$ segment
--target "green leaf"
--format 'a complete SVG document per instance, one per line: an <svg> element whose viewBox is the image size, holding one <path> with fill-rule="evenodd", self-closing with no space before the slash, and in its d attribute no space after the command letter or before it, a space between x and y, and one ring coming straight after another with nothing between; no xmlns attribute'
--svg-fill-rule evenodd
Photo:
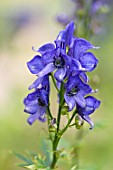
<svg viewBox="0 0 113 170"><path fill-rule="evenodd" d="M27 151L26 153L33 157L37 157L37 153L36 153L32 151Z"/></svg>
<svg viewBox="0 0 113 170"><path fill-rule="evenodd" d="M26 156L16 153L14 153L17 158L27 163L29 164L27 165L33 165L34 164L32 160L31 159L26 157Z"/></svg>
<svg viewBox="0 0 113 170"><path fill-rule="evenodd" d="M42 149L45 156L45 162L46 166L49 166L51 162L52 156L51 152L52 154L51 147L51 141L44 139L42 141Z"/></svg>

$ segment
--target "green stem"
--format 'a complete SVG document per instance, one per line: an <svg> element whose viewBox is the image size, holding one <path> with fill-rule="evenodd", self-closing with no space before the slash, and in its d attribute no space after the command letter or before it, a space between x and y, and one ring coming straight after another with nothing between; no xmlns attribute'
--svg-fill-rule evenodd
<svg viewBox="0 0 113 170"><path fill-rule="evenodd" d="M75 110L72 115L67 124L64 128L63 130L62 128L62 131L60 133L62 136L63 134L67 129L75 116L75 114L78 112Z"/></svg>
<svg viewBox="0 0 113 170"><path fill-rule="evenodd" d="M53 117L50 110L50 107L48 105L47 110L48 114L51 119L53 119Z"/></svg>
<svg viewBox="0 0 113 170"><path fill-rule="evenodd" d="M53 118L52 114L51 113L49 105L48 104L47 111L48 114L47 115L48 129L48 136L51 141L52 141L52 138L50 130L50 120L54 119Z"/></svg>
<svg viewBox="0 0 113 170"><path fill-rule="evenodd" d="M54 169L57 161L58 160L58 156L57 147L60 140L60 136L59 138L56 134L54 139L53 146L53 160L51 164L51 169Z"/></svg>
<svg viewBox="0 0 113 170"><path fill-rule="evenodd" d="M57 147L60 140L62 136L69 126L75 116L75 115L77 112L78 111L74 111L66 126L65 125L64 129L62 129L59 133L59 129L58 131L55 135L55 137L53 143L53 160L51 165L51 169L55 169L54 168L58 159L57 154L58 154Z"/></svg>
<svg viewBox="0 0 113 170"><path fill-rule="evenodd" d="M57 86L54 78L53 73L51 73L51 77L54 85L58 93L59 93L59 90Z"/></svg>
<svg viewBox="0 0 113 170"><path fill-rule="evenodd" d="M64 100L64 84L62 82L61 84L59 96L60 99L58 100L60 100L58 112L57 119L57 133L58 133L60 125L61 114L62 106L63 106L65 101Z"/></svg>
<svg viewBox="0 0 113 170"><path fill-rule="evenodd" d="M62 81L59 94L59 106L57 118L57 129L55 133L53 144L53 160L51 166L51 167L53 170L58 159L57 154L58 154L57 147L61 137L59 130L60 132L60 124L61 114L62 106L63 106L65 101L64 100L64 84Z"/></svg>

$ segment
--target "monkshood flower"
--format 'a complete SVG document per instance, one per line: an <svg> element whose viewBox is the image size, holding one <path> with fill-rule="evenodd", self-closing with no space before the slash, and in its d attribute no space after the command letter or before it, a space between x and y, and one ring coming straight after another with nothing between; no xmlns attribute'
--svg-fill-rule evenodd
<svg viewBox="0 0 113 170"><path fill-rule="evenodd" d="M85 101L84 96L92 92L92 88L87 84L86 84L80 79L79 75L75 75L77 76L73 76L69 77L69 78L66 84L65 83L65 88L66 90L64 96L66 102L69 107L69 111L71 111L75 106L76 108L76 104L77 104L81 107L84 108L86 105L86 99Z"/></svg>
<svg viewBox="0 0 113 170"><path fill-rule="evenodd" d="M75 29L74 22L69 23L67 26L64 30L59 33L55 41L55 44L49 43L42 46L37 50L34 50L40 53L42 55L39 55L35 56L32 60L27 63L28 67L31 72L31 73L35 74L39 77L42 77L56 70L55 74L54 75L57 81L61 81L65 78L67 73L67 69L71 63L71 59L66 53L66 47L70 45L72 41L74 30Z"/></svg>
<svg viewBox="0 0 113 170"><path fill-rule="evenodd" d="M49 100L49 95L48 91L47 91L44 89L36 89L35 91L29 94L28 95L24 100L25 108L25 110L24 111L30 114L30 117L28 118L28 122L31 126L34 122L34 121L38 119L39 120L42 122L45 122L46 120L46 112Z"/></svg>
<svg viewBox="0 0 113 170"><path fill-rule="evenodd" d="M94 126L94 124L91 120L89 116L91 114L99 107L101 102L92 96L89 96L85 98L86 106L84 108L77 104L77 111L78 113L82 118L83 119L89 123L90 124L90 128L91 130Z"/></svg>
<svg viewBox="0 0 113 170"><path fill-rule="evenodd" d="M57 81L60 82L66 78L66 76L70 76L71 73L73 76L81 72L91 72L96 66L98 62L98 61L94 55L90 52L88 52L86 51L92 48L95 49L98 47L93 46L91 43L86 40L82 38L78 38L73 36L75 27L74 24L74 22L70 22L66 27L66 28L59 33L55 41L55 44L49 43L42 46L37 50L34 51L41 53L39 54L41 55L36 55L32 60L27 63L28 67L31 72L31 73L35 74L40 78L54 71L55 69L55 73L54 76Z"/></svg>
<svg viewBox="0 0 113 170"><path fill-rule="evenodd" d="M74 38L76 39L72 41L74 42L72 43L68 52L69 57L70 56L73 56L73 61L71 67L69 71L69 73L77 74L77 66L76 68L77 64L79 68L79 71L90 72L94 70L98 63L98 59L96 59L96 57L92 54L94 53L88 52L87 51L87 50L92 49L96 49L100 48L98 47L93 46L90 42L82 38ZM72 66L73 64L73 68Z"/></svg>
<svg viewBox="0 0 113 170"><path fill-rule="evenodd" d="M33 89L33 88L37 89L41 89L42 88L49 92L50 88L49 81L49 77L47 74L46 76L37 78L33 83L33 84L29 86L29 90Z"/></svg>

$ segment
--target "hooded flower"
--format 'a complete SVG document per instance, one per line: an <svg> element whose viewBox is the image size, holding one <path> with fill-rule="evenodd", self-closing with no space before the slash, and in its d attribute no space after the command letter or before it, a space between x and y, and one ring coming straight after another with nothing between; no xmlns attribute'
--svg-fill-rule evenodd
<svg viewBox="0 0 113 170"><path fill-rule="evenodd" d="M24 111L30 114L30 117L28 119L28 123L32 125L35 120L37 119L41 121L41 122L45 122L46 121L46 117L45 117L48 104L49 101L48 96L49 98L48 93L45 89L38 89L36 90L32 93L28 94L28 96L24 99L25 109Z"/></svg>
<svg viewBox="0 0 113 170"><path fill-rule="evenodd" d="M37 89L41 89L43 86L43 90L44 89L49 92L50 88L49 80L49 76L47 74L46 76L37 78L33 83L33 84L29 86L29 90L33 89L33 88Z"/></svg>
<svg viewBox="0 0 113 170"><path fill-rule="evenodd" d="M68 52L68 55L73 57L73 63L78 63L77 66L78 64L79 70L78 68L79 72L83 71L81 72L90 72L94 70L98 63L98 61L94 55L92 54L94 53L88 52L86 51L93 48L93 49L97 49L100 47L97 47L93 46L90 42L82 38L76 38L72 41L74 42L72 43L70 48ZM70 73L77 74L76 64L73 64L73 67L71 67L70 72Z"/></svg>
<svg viewBox="0 0 113 170"><path fill-rule="evenodd" d="M79 75L74 76L70 77L66 84L65 85L66 93L65 91L64 97L66 102L69 107L69 111L71 111L75 106L76 108L76 104L77 104L81 107L84 108L86 106L86 102L84 98L84 96L92 92L92 88L87 84L86 84L80 79Z"/></svg>
<svg viewBox="0 0 113 170"><path fill-rule="evenodd" d="M92 129L94 125L94 124L91 120L89 116L91 114L100 106L100 101L93 97L93 96L89 96L85 98L86 106L84 108L77 104L77 109L78 113L83 119L89 123L91 127L89 128Z"/></svg>
<svg viewBox="0 0 113 170"><path fill-rule="evenodd" d="M42 77L56 70L55 74L54 75L57 81L61 82L66 76L67 74L67 69L68 69L71 62L71 58L66 54L67 46L70 46L72 40L75 27L73 22L70 22L70 24L68 24L66 28L59 33L55 41L55 44L49 43L42 46L37 50L34 50L41 54L41 56L38 55L33 58L32 60L27 63L28 67L31 72L32 73L37 75L40 77Z"/></svg>

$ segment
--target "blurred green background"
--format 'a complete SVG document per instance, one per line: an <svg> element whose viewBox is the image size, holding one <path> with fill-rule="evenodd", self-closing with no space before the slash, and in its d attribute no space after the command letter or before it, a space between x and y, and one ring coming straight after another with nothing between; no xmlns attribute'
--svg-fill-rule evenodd
<svg viewBox="0 0 113 170"><path fill-rule="evenodd" d="M23 0L2 0L0 3L0 83L0 153L0 170L23 170L15 165L20 161L11 153L14 151L20 153L24 153L29 150L36 152L41 152L43 139L45 138L46 134L44 128L47 126L37 121L31 126L28 125L26 121L28 115L23 112L24 107L23 103L23 99L28 93L27 87L35 80L35 76L32 75L27 68L26 63L36 54L32 50L32 46L37 48L41 45L48 42L53 42L62 27L55 21L55 16L63 10L66 11L71 11L72 3L67 0L35 0L31 1ZM113 131L112 133L113 125L113 70L113 30L112 28L113 14L112 10L107 19L104 25L104 33L95 37L91 42L96 46L100 46L101 48L94 52L99 61L98 67L96 69L93 73L89 75L94 88L99 88L99 93L94 95L103 102L101 106L91 117L95 124L94 130L90 131L86 122L83 130L88 134L83 139L80 146L79 155L79 159L80 167L89 169L90 170L113 170ZM76 143L76 135L79 131L75 129L71 129L66 133L60 145L67 148ZM52 95L53 103L52 109L56 108L56 100ZM65 170L64 162L60 169Z"/></svg>

